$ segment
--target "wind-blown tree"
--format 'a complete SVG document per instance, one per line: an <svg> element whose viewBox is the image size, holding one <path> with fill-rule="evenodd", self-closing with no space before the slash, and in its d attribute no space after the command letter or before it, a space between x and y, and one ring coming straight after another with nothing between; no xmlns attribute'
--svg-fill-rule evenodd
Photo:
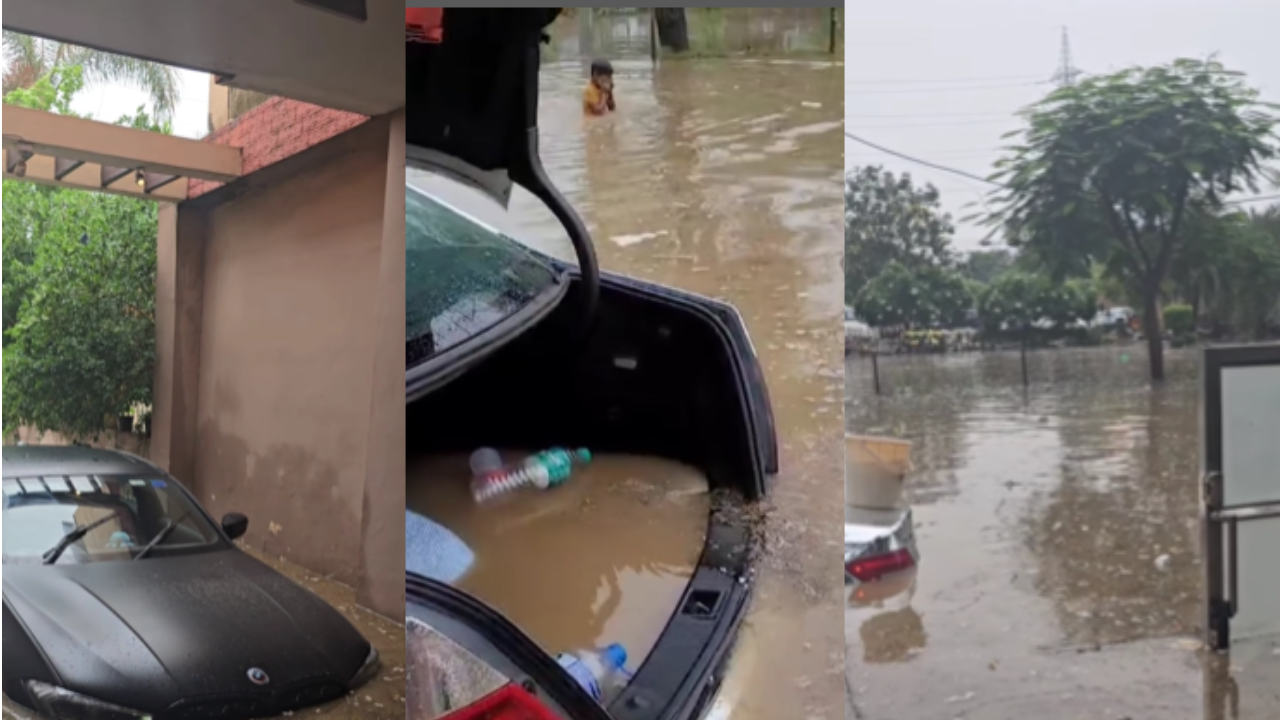
<svg viewBox="0 0 1280 720"><path fill-rule="evenodd" d="M136 404L150 404L155 344L155 288L157 203L148 200L5 180L3 184L3 234L5 371L3 377L4 430L22 426L55 431L71 437L92 436L102 428L104 416L123 414ZM81 86L79 67L57 68L51 77L40 78L31 88L10 93L4 101L48 111L69 112L70 101ZM118 123L149 131L170 132L167 124L157 123L140 109L136 115L119 119Z"/></svg>
<svg viewBox="0 0 1280 720"><path fill-rule="evenodd" d="M1132 69L1088 79L1059 89L1022 113L1027 126L997 165L993 178L1005 187L993 195L996 210L987 221L1004 225L1010 240L1057 264L1101 264L1112 276L1119 276L1140 294L1152 381L1164 379L1163 347L1159 330L1161 291L1178 248L1186 244L1189 218L1194 209L1216 210L1226 195L1241 190L1257 191L1258 181L1268 175L1264 163L1277 157L1274 106L1259 101L1257 91L1245 85L1240 74L1228 71L1215 61L1178 60L1166 66Z"/></svg>
<svg viewBox="0 0 1280 720"><path fill-rule="evenodd" d="M863 288L854 300L854 308L858 315L875 326L908 326L924 328L953 327L964 323L967 312L973 307L973 299L964 278L955 272L937 267L908 268L900 263L893 262Z"/></svg>
<svg viewBox="0 0 1280 720"><path fill-rule="evenodd" d="M82 67L84 82L89 86L100 84L117 84L135 87L147 93L151 107L151 115L160 121L171 121L179 99L181 84L176 68L162 64L4 30L3 45L5 67L3 75L3 94L7 95L14 90L31 88L41 78L48 77L56 68L74 66Z"/></svg>
<svg viewBox="0 0 1280 720"><path fill-rule="evenodd" d="M845 292L847 301L852 301L870 281L895 262L909 269L950 265L952 261L951 240L954 230L951 217L941 210L939 193L930 183L918 188L908 174L896 175L878 166L865 166L846 174L845 201Z"/></svg>

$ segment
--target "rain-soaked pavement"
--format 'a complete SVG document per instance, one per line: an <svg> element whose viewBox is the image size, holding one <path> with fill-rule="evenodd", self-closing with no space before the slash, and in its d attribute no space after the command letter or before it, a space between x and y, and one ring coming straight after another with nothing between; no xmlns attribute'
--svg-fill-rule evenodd
<svg viewBox="0 0 1280 720"><path fill-rule="evenodd" d="M742 312L764 363L780 435L782 471L773 491L757 593L723 692L735 720L788 717L837 718L841 712L843 654L838 567L841 483L841 294L839 215L841 206L841 64L820 56L665 61L655 68L648 58L647 27L641 18L598 20L594 30L557 32L543 66L540 116L542 157L554 181L584 217L594 236L603 268L730 301ZM663 556L675 574L701 541L691 537L688 548L654 549L618 547L616 560L584 567L590 578L566 577L571 585L598 588L613 619L585 614L581 627L566 627L554 604L516 609L547 638L592 637L608 643L610 629L629 625L618 613L635 611L629 593L669 592L661 581L644 582L624 566L638 555ZM458 204L509 233L562 256L572 257L556 220L527 195L517 194L508 217L479 205ZM619 113L604 118L583 118L580 97L593 51L613 61ZM801 10L752 15L782 51L809 22L821 33L828 11ZM600 523L583 523L579 543L598 543ZM686 515L670 514L672 537L688 537ZM664 530L623 535L621 543L649 543ZM636 460L628 474L651 478L651 460ZM603 503L598 511L624 513L628 505ZM543 538L549 544L570 542L564 538Z"/></svg>
<svg viewBox="0 0 1280 720"><path fill-rule="evenodd" d="M243 550L317 595L334 607L378 650L381 661L381 670L378 676L363 687L339 700L321 706L284 714L295 717L322 717L328 720L403 720L405 704L405 658L404 625L371 612L357 605L353 588L315 574L277 557L270 557L237 543ZM3 718L15 720L42 720L43 716L33 714L13 704L6 697L3 701Z"/></svg>
<svg viewBox="0 0 1280 720"><path fill-rule="evenodd" d="M1280 717L1280 607L1251 605L1248 596L1277 598L1276 567L1264 547L1280 536L1274 524L1252 542L1263 555L1241 565L1253 587L1242 601L1241 616L1258 638L1237 643L1229 661L1206 658L1200 649L1201 621L1198 503L1199 447L1197 354L1178 350L1168 356L1169 382L1154 391L1145 379L1145 356L1139 348L1110 348L1030 353L1030 387L1024 396L1017 353L880 358L883 397L875 398L870 362L856 357L846 362L846 425L852 432L898 436L912 440L915 471L907 480L922 558L915 585L879 603L850 603L845 613L849 702L845 717L870 720L999 719L1262 720Z"/></svg>

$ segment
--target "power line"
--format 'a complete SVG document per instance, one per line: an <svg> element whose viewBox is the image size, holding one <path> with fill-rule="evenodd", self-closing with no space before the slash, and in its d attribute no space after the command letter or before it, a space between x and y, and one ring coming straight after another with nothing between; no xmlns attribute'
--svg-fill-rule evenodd
<svg viewBox="0 0 1280 720"><path fill-rule="evenodd" d="M969 117L997 117L1004 118L1013 116L1013 113L917 113L915 114L859 114L845 115L846 119L851 118L885 119L898 118L904 119L921 118L946 118Z"/></svg>
<svg viewBox="0 0 1280 720"><path fill-rule="evenodd" d="M917 94L926 93L981 91L999 89L1007 89L1029 87L1040 87L1052 84L1052 81L1039 81L1035 82L1004 84L968 86L920 88L891 90L870 90L866 91L856 90L846 90L845 95Z"/></svg>
<svg viewBox="0 0 1280 720"><path fill-rule="evenodd" d="M889 79L846 82L846 87L853 85L886 85L950 83L954 82L961 83L978 83L1020 81L1027 82L1041 80L1043 76L1035 75L1016 75L1012 76L992 76L959 78L903 79Z"/></svg>
<svg viewBox="0 0 1280 720"><path fill-rule="evenodd" d="M949 173L997 187L1004 188L1002 184L980 176L961 170L934 163L899 152L864 139L847 131L843 131L847 138L861 144L887 154L927 167ZM1280 193L1223 201L1222 205L1234 205L1268 201L1280 200Z"/></svg>
<svg viewBox="0 0 1280 720"><path fill-rule="evenodd" d="M846 43L846 47L892 47L915 46L926 44L931 46L948 45L973 45L976 39L970 34L943 32L929 34L916 32L912 29L904 29L905 33L894 29L879 29L859 25L851 28L857 36L851 41ZM994 42L1011 34L1027 35L1060 30L1060 25L1045 26L1035 25L1005 30L999 36L994 35L977 38L977 42L989 41Z"/></svg>
<svg viewBox="0 0 1280 720"><path fill-rule="evenodd" d="M851 133L846 130L844 134L849 139L884 153L931 168L999 187L1000 184L985 178L960 170L937 164L907 155L866 140Z"/></svg>
<svg viewBox="0 0 1280 720"><path fill-rule="evenodd" d="M1002 122L1006 122L1017 119L1011 116L1004 116L1003 120L992 120L962 121L938 123L917 123L903 124L859 126L858 130L930 128L967 126L992 125Z"/></svg>
<svg viewBox="0 0 1280 720"><path fill-rule="evenodd" d="M999 151L988 148L958 149L935 152L922 153L932 158L949 158L954 157L958 158L969 157L987 157L999 155ZM880 153L869 152L864 155L856 155L862 157L879 157Z"/></svg>

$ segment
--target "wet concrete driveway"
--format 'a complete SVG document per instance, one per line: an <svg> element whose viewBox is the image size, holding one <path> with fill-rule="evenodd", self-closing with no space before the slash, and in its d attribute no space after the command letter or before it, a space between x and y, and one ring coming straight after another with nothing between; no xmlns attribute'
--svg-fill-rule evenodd
<svg viewBox="0 0 1280 720"><path fill-rule="evenodd" d="M663 61L656 69L649 60L644 26L618 21L609 29L555 35L542 69L541 154L552 178L583 216L593 234L603 268L730 301L742 312L764 364L779 430L782 469L765 515L766 547L754 603L731 666L718 718L839 718L843 660L840 575L831 560L838 555L842 482L842 373L840 239L841 185L842 65L818 56ZM558 222L528 194L516 193L509 216L464 207L517 237L528 238L548 252L573 257ZM612 59L619 113L601 118L583 118L581 95L593 53Z"/></svg>
<svg viewBox="0 0 1280 720"><path fill-rule="evenodd" d="M1173 352L1166 386L1152 390L1145 379L1144 355L1135 347L1040 352L1030 354L1031 387L1024 396L1017 353L881 358L880 371L885 397L875 398L869 361L855 358L846 363L846 425L854 432L893 435L913 440L916 471L908 480L922 558L916 584L893 602L845 609L849 703L846 716L871 720L1001 720L1034 716L1043 719L1217 720L1232 717L1255 720L1280 716L1280 609L1272 610L1270 630L1255 623L1257 639L1238 643L1229 661L1208 658L1200 651L1201 619L1198 502L1199 449L1197 355ZM1253 564L1243 570L1276 576L1275 568Z"/></svg>
<svg viewBox="0 0 1280 720"><path fill-rule="evenodd" d="M405 657L404 626L356 605L354 588L317 575L289 562L241 546L243 550L319 596L344 615L379 652L382 665L379 675L363 687L341 699L322 706L286 713L282 716L304 717L321 717L331 720L401 720L404 716L405 694ZM3 717L15 720L42 720L43 716L33 714L14 705L6 697L3 702Z"/></svg>

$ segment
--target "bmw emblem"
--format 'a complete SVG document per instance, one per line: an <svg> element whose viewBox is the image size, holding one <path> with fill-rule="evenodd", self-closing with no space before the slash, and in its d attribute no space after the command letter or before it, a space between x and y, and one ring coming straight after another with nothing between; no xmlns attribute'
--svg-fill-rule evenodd
<svg viewBox="0 0 1280 720"><path fill-rule="evenodd" d="M254 667L249 669L247 672L247 677L253 684L261 686L265 685L269 683L269 677L266 672L259 668Z"/></svg>

